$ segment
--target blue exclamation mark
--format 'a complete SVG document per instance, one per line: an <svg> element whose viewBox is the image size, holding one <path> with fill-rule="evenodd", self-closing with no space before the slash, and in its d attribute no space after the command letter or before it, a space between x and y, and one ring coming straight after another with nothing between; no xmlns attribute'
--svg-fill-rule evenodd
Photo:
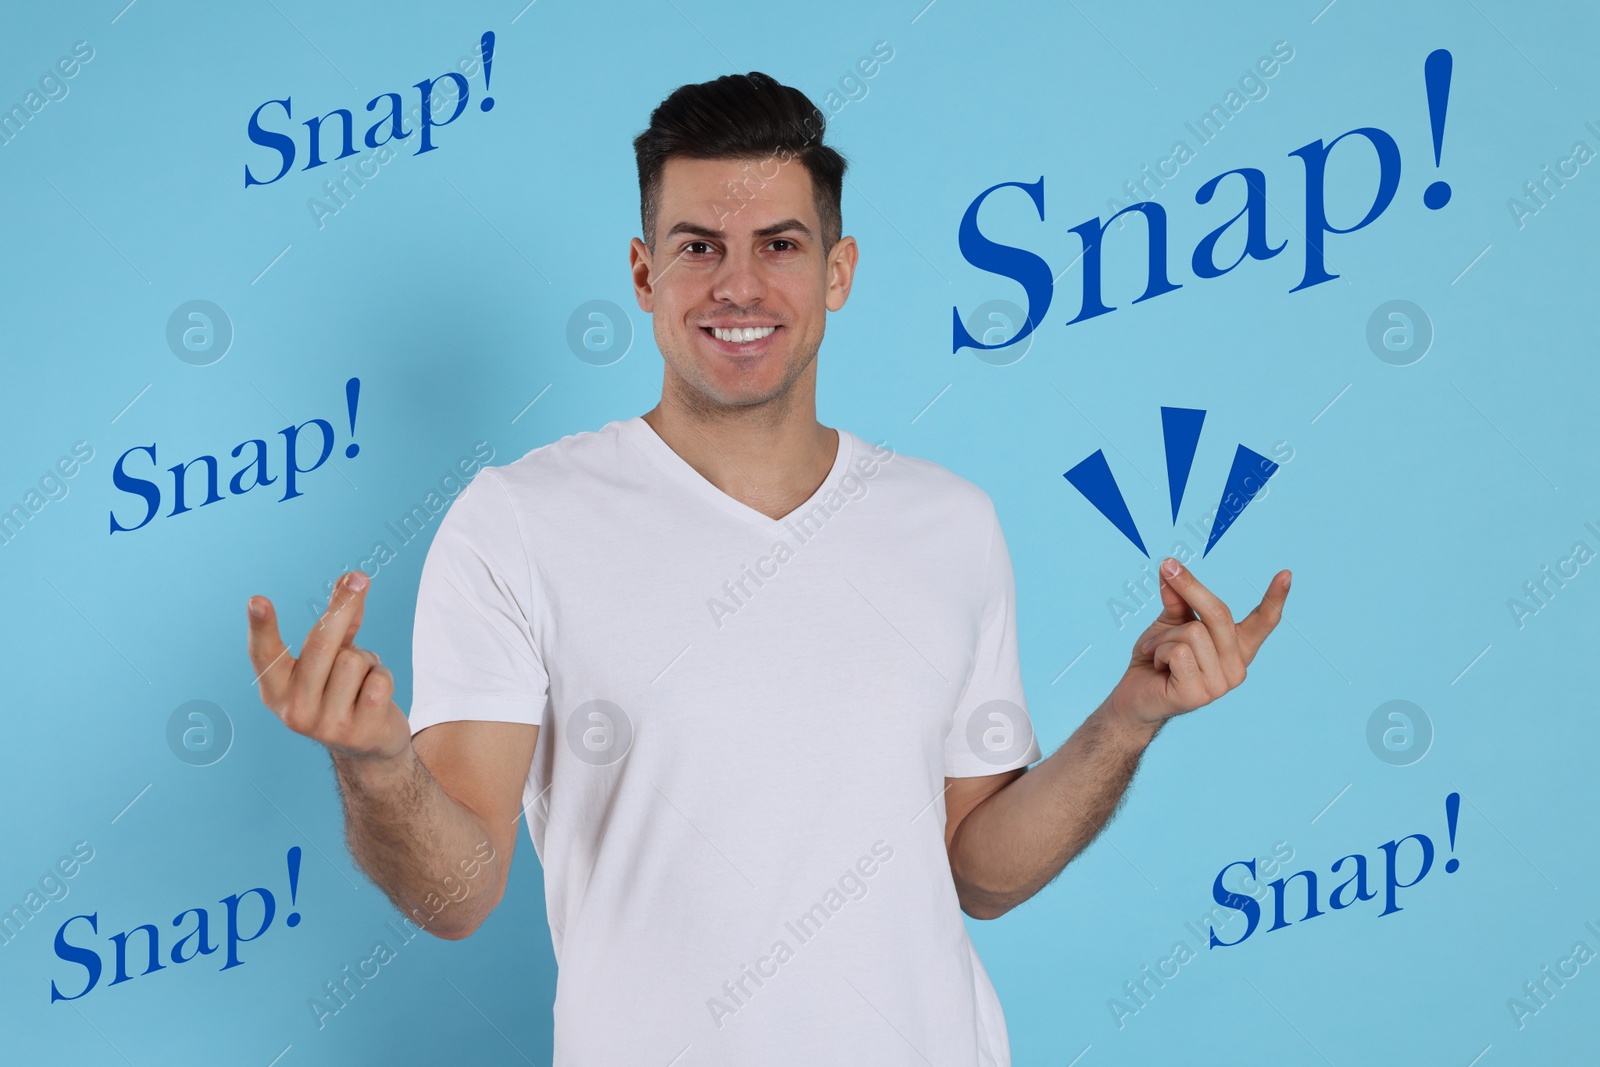
<svg viewBox="0 0 1600 1067"><path fill-rule="evenodd" d="M297 889L302 851L299 846L292 846L286 854L291 900L293 906L297 895ZM301 917L298 911L293 911L286 917L286 924L292 928L299 924Z"/></svg>
<svg viewBox="0 0 1600 1067"><path fill-rule="evenodd" d="M489 90L495 38L493 31L485 31L482 35L480 45L485 82L485 92ZM494 99L486 94L480 103L480 107L483 112L488 112L494 107Z"/></svg>
<svg viewBox="0 0 1600 1067"><path fill-rule="evenodd" d="M1424 70L1434 157L1436 168L1440 165L1442 145L1453 63L1452 54L1446 49L1437 49L1426 57ZM1437 210L1446 205L1451 198L1451 187L1443 180L1433 182L1426 189L1423 197L1426 208Z"/></svg>
<svg viewBox="0 0 1600 1067"><path fill-rule="evenodd" d="M357 405L359 401L360 383L359 379L353 377L347 381L346 386L347 408L352 439L354 436ZM360 451L359 445L352 441L345 451L348 458L354 458Z"/></svg>
<svg viewBox="0 0 1600 1067"><path fill-rule="evenodd" d="M1460 800L1460 796L1458 792L1453 792L1446 797L1447 826L1451 852L1454 852ZM1459 869L1459 860L1452 856L1445 865L1445 873L1453 873Z"/></svg>

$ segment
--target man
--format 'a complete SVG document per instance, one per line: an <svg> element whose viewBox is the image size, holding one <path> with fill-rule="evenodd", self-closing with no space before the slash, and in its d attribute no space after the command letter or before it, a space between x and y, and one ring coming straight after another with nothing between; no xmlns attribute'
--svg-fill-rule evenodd
<svg viewBox="0 0 1600 1067"><path fill-rule="evenodd" d="M1282 571L1243 622L1172 559L1162 565L1162 614L1141 637L1122 681L1055 754L1039 763L1019 674L1011 561L989 497L950 471L821 425L815 415L816 358L827 313L845 306L857 261L857 242L839 234L844 159L823 144L820 115L803 94L758 73L678 88L637 139L644 239L631 242L632 281L665 363L661 401L650 413L562 439L479 475L444 518L423 568L414 632L414 699L408 720L375 653L355 647L368 580L348 574L297 659L287 655L266 598L251 598L250 651L265 704L332 753L354 857L404 912L427 914L438 937L468 937L501 899L522 812L542 862L559 976L554 1011L556 1064L1008 1064L1004 1016L960 917L995 918L1040 891L1103 827L1160 725L1233 689L1280 616L1290 574Z"/></svg>

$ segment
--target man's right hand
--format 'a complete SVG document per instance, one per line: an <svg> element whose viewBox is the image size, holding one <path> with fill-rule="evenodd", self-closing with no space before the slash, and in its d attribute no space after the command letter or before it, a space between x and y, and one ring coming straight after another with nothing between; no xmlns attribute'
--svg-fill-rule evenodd
<svg viewBox="0 0 1600 1067"><path fill-rule="evenodd" d="M362 619L369 578L356 570L341 577L327 609L308 634L298 659L290 655L280 636L273 606L266 597L252 597L248 603L249 627L248 649L263 703L291 729L323 744L337 757L364 760L396 759L411 747L411 734L406 714L393 702L393 678L375 653L355 647L354 640Z"/></svg>

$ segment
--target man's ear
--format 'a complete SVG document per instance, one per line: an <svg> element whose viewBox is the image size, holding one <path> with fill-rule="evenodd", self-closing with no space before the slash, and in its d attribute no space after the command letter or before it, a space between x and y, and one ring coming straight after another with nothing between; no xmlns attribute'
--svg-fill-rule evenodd
<svg viewBox="0 0 1600 1067"><path fill-rule="evenodd" d="M641 310L646 313L653 313L653 286L652 282L653 256L648 248L640 238L633 238L630 243L629 259L631 276L637 302Z"/></svg>
<svg viewBox="0 0 1600 1067"><path fill-rule="evenodd" d="M828 311L838 311L845 305L851 290L859 249L853 237L845 236L840 239L828 253L826 269L827 285L825 303Z"/></svg>

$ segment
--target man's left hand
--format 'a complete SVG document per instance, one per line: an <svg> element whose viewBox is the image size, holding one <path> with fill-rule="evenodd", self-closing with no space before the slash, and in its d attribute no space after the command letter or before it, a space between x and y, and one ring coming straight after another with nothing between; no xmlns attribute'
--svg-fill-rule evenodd
<svg viewBox="0 0 1600 1067"><path fill-rule="evenodd" d="M1159 572L1163 612L1136 641L1129 668L1108 699L1111 710L1129 722L1152 732L1167 720L1216 700L1241 684L1259 649L1281 619L1292 576L1286 569L1272 579L1259 605L1237 624L1227 606L1175 559L1164 559Z"/></svg>

